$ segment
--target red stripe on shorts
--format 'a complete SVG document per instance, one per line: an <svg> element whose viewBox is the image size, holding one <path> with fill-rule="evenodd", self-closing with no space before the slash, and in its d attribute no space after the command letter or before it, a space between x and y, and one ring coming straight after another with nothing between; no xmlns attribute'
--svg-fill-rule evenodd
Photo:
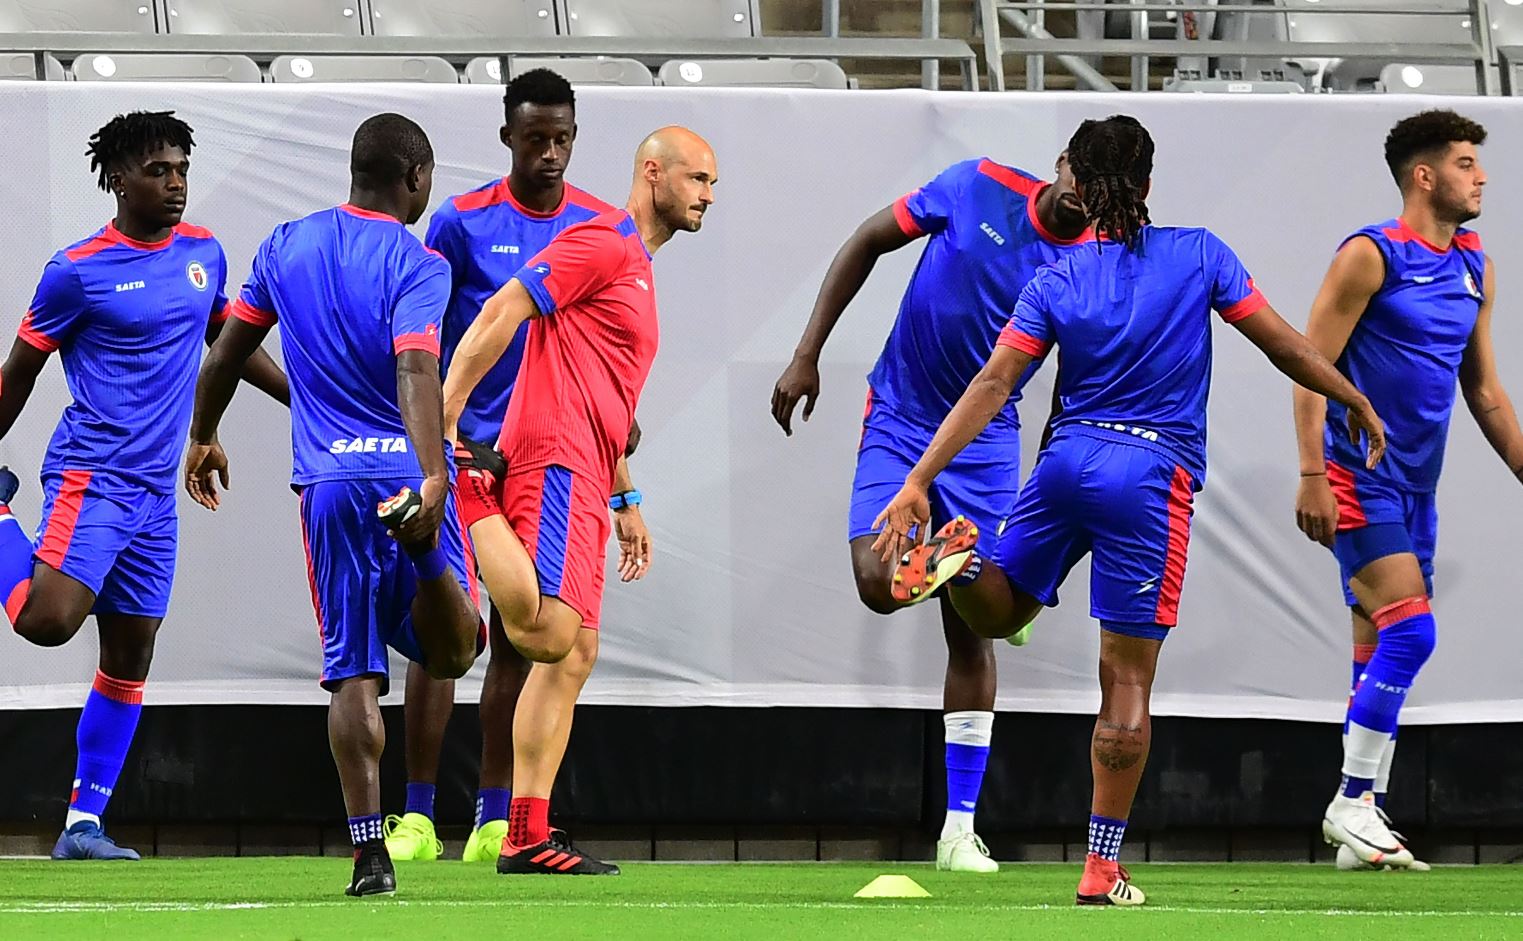
<svg viewBox="0 0 1523 941"><path fill-rule="evenodd" d="M1182 467L1176 466L1171 481L1168 505L1169 528L1164 570L1154 619L1158 625L1171 627L1176 624L1187 559L1193 491L1193 484L1189 473Z"/></svg>
<svg viewBox="0 0 1523 941"><path fill-rule="evenodd" d="M1338 507L1338 519L1336 529L1340 532L1364 527L1367 523L1367 519L1358 496L1353 473L1349 470L1329 460L1326 465L1326 474Z"/></svg>
<svg viewBox="0 0 1523 941"><path fill-rule="evenodd" d="M45 526L43 538L36 552L36 558L55 569L60 569L67 552L82 509L85 493L92 475L89 471L65 471Z"/></svg>

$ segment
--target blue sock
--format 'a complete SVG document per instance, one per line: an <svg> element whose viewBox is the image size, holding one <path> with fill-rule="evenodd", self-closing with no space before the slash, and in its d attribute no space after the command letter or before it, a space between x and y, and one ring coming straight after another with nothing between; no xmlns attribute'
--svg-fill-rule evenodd
<svg viewBox="0 0 1523 941"><path fill-rule="evenodd" d="M486 822L501 820L506 821L511 798L511 790L506 788L481 788L478 792L474 827L479 828Z"/></svg>
<svg viewBox="0 0 1523 941"><path fill-rule="evenodd" d="M1383 809L1385 807L1387 795L1385 792L1376 791L1374 794L1374 799L1376 806Z"/></svg>
<svg viewBox="0 0 1523 941"><path fill-rule="evenodd" d="M348 824L352 842L357 846L366 842L383 839L383 833L382 816L378 813L348 818Z"/></svg>
<svg viewBox="0 0 1523 941"><path fill-rule="evenodd" d="M0 504L0 601L13 625L26 598L34 565L33 544L6 504Z"/></svg>
<svg viewBox="0 0 1523 941"><path fill-rule="evenodd" d="M433 821L436 786L430 783L408 781L406 785L406 804L404 814L414 813L423 815Z"/></svg>
<svg viewBox="0 0 1523 941"><path fill-rule="evenodd" d="M969 563L961 573L948 579L947 584L962 587L972 585L979 575L982 568L982 560L976 551L971 555Z"/></svg>
<svg viewBox="0 0 1523 941"><path fill-rule="evenodd" d="M945 761L947 781L947 818L940 838L945 839L959 833L973 831L973 820L988 759L994 714L987 711L960 711L945 713Z"/></svg>
<svg viewBox="0 0 1523 941"><path fill-rule="evenodd" d="M118 680L97 672L92 689L88 696L77 727L78 757L73 791L71 795L67 825L71 826L80 819L94 818L98 823L112 795L134 735L140 714L143 682Z"/></svg>
<svg viewBox="0 0 1523 941"><path fill-rule="evenodd" d="M443 575L448 570L448 560L442 546L436 545L431 549L421 554L413 555L408 555L420 581L431 581Z"/></svg>
<svg viewBox="0 0 1523 941"><path fill-rule="evenodd" d="M1374 787L1382 757L1398 726L1399 713L1415 677L1433 651L1436 640L1435 623L1426 598L1412 598L1388 606L1375 613L1372 619L1380 631L1379 642L1350 705L1348 713L1348 733L1345 747L1343 795L1356 798Z"/></svg>
<svg viewBox="0 0 1523 941"><path fill-rule="evenodd" d="M1127 825L1127 821L1092 814L1090 818L1088 840L1088 853L1112 862L1117 861Z"/></svg>

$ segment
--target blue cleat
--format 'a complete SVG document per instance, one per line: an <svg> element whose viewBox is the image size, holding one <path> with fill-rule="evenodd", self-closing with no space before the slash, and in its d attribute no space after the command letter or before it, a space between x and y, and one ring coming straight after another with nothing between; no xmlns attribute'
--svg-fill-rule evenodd
<svg viewBox="0 0 1523 941"><path fill-rule="evenodd" d="M88 820L78 822L61 834L51 854L53 860L140 860L140 853L129 848L120 847L106 835L97 823Z"/></svg>

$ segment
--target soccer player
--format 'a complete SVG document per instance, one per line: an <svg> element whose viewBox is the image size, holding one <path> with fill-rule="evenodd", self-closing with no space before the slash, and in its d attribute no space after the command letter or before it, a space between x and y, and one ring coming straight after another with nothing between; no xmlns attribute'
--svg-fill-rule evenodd
<svg viewBox="0 0 1523 941"><path fill-rule="evenodd" d="M200 346L216 337L225 319L226 255L210 231L184 222L193 130L171 112L136 112L116 116L90 138L88 151L100 188L115 195L115 218L96 233L56 253L47 264L0 377L0 435L10 432L50 354L59 350L71 397L47 449L41 474L44 496L41 524L34 543L8 508L19 484L11 470L0 468L0 599L17 634L41 646L59 646L71 639L93 612L99 637L98 669L77 728L78 761L64 829L51 854L56 859L139 859L139 853L116 845L100 827L135 732L157 631L166 613L178 550L174 479L188 424ZM285 377L267 355L249 362L246 378L281 402L287 401Z"/></svg>
<svg viewBox="0 0 1523 941"><path fill-rule="evenodd" d="M512 156L509 175L445 202L433 215L425 243L445 257L452 269L452 294L441 330L443 361L447 371L456 346L487 300L559 232L614 208L564 181L577 133L574 92L569 82L551 70L537 69L521 74L506 85L501 140ZM465 861L491 862L498 857L506 831L512 768L512 732L514 708L528 671L528 663L505 639L500 612L494 606L490 613L490 655L480 699L482 750L475 820L463 854ZM404 815L386 818L388 849L393 859L436 859L442 850L434 826L434 793L443 738L454 700L454 681L433 680L419 664L409 665L404 713L408 775ZM496 443L522 357L526 328L520 328L504 354L475 388L460 419L460 435L475 442ZM637 507L628 516L638 522Z"/></svg>
<svg viewBox="0 0 1523 941"><path fill-rule="evenodd" d="M632 501L624 452L639 397L657 349L657 318L651 255L680 231L699 231L717 180L716 157L707 142L686 128L666 127L651 134L639 145L628 207L565 230L490 298L462 339L445 382L446 429L453 433L473 390L505 351L523 321L531 320L518 382L513 391L500 442L509 470L497 491L488 475L466 471L459 478L463 517L477 545L482 576L503 618L506 637L534 663L522 692L513 727L514 767L508 832L496 867L500 873L617 874L618 868L582 854L548 824L549 795L567 743L574 705L596 657L611 502L621 549L619 572L627 580L646 569L650 545L624 519Z"/></svg>
<svg viewBox="0 0 1523 941"><path fill-rule="evenodd" d="M1457 384L1484 436L1515 477L1523 476L1523 432L1498 372L1490 329L1495 290L1493 264L1483 251L1479 235L1462 226L1479 215L1485 176L1476 153L1487 132L1480 125L1449 110L1432 110L1399 121L1385 140L1385 159L1403 198L1401 216L1357 230L1339 248L1311 310L1307 332L1313 344L1370 397L1392 429L1389 459L1374 469L1364 468L1334 428L1343 420L1343 407L1299 388L1294 403L1301 478L1296 507L1297 524L1308 537L1334 550L1353 627L1353 687L1346 717L1342 783L1324 815L1323 833L1337 845L1340 869L1373 865L1427 869L1402 843L1383 811L1401 705L1435 643L1435 622L1429 607L1437 529L1436 493Z"/></svg>
<svg viewBox="0 0 1523 941"><path fill-rule="evenodd" d="M929 236L884 348L872 372L850 506L848 535L858 596L874 613L889 614L901 607L888 590L888 569L873 550L873 517L894 494L948 412L986 360L1021 291L1038 270L1092 240L1065 156L1058 157L1054 184L983 158L955 164L929 183L868 218L843 245L827 273L793 360L778 380L771 399L774 418L788 435L796 404L806 398L802 416L807 422L820 390L818 359L825 341L879 257ZM990 641L972 634L943 593L940 606L948 657L943 690L947 810L937 847L937 869L968 872L998 871L972 824L990 747L996 689L996 663ZM947 468L931 493L935 526L962 514L977 523L990 551L998 523L1008 515L1019 490L1019 423L1016 405L1028 375L1020 381L988 430ZM1023 644L1025 630L1011 639Z"/></svg>
<svg viewBox="0 0 1523 941"><path fill-rule="evenodd" d="M1154 142L1135 118L1118 116L1080 124L1067 149L1078 196L1101 240L1039 272L1023 293L988 362L958 401L890 504L874 522L884 527L874 547L887 559L903 554L891 588L901 601L924 598L961 573L973 583L950 586L951 599L966 622L982 636L1002 637L1025 625L1040 607L1056 605L1058 587L1081 557L1091 555L1091 614L1099 620L1101 705L1091 744L1094 785L1087 860L1075 899L1081 905L1141 905L1145 899L1116 860L1150 743L1149 697L1161 644L1175 623L1185 567L1193 496L1206 474L1205 421L1210 368L1210 309L1216 309L1288 376L1346 404L1350 433L1368 435L1371 466L1384 450L1382 425L1365 397L1269 306L1229 247L1205 228L1151 227L1147 207ZM929 491L939 475L1003 408L1025 369L1056 344L1065 352L1058 381L1061 404L1052 433L996 542L991 566L978 554L978 528L967 518L954 519L921 545L932 521Z"/></svg>
<svg viewBox="0 0 1523 941"><path fill-rule="evenodd" d="M221 501L215 481L227 482L227 460L215 434L234 389L233 378L278 321L292 389L293 487L299 493L302 531L324 656L321 684L331 693L329 734L356 850L351 897L393 892L396 878L383 840L378 775L384 735L377 699L388 690L388 645L443 680L464 675L485 642L470 546L451 497L451 470L443 436L438 332L450 295L449 265L406 230L427 208L435 160L423 129L400 114L380 114L363 121L353 138L349 203L278 226L257 251L248 280L232 306L233 319L208 356L198 384L186 473L186 488L199 503L214 511Z"/></svg>

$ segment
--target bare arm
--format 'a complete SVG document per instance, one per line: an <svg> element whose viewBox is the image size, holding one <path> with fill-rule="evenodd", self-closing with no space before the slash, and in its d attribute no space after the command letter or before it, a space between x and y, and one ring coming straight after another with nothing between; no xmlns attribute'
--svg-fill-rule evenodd
<svg viewBox="0 0 1523 941"><path fill-rule="evenodd" d="M270 355L261 348L256 350L245 363L242 372L242 379L283 405L289 407L290 401L287 377ZM206 346L211 347L224 328L226 321L210 321L206 333Z"/></svg>
<svg viewBox="0 0 1523 941"><path fill-rule="evenodd" d="M910 472L902 489L874 522L875 527L882 526L882 531L872 547L886 562L903 552L911 541L911 532L917 530L923 540L931 520L927 489L935 478L967 444L971 442L1006 405L1017 381L1034 358L1030 353L998 344L983 368L974 378L957 403L941 424L927 449Z"/></svg>
<svg viewBox="0 0 1523 941"><path fill-rule="evenodd" d="M235 318L225 324L203 363L197 384L185 473L185 485L188 493L204 507L215 511L220 504L217 482L225 489L230 483L227 458L217 440L218 428L245 366L268 334L270 326L258 326Z"/></svg>
<svg viewBox="0 0 1523 941"><path fill-rule="evenodd" d="M471 394L484 376L501 357L522 323L540 314L527 289L517 280L513 278L486 301L480 313L463 336L452 360L449 372L443 384L443 432L451 440L456 436L458 420Z"/></svg>
<svg viewBox="0 0 1523 941"><path fill-rule="evenodd" d="M641 579L647 574L652 556L652 541L639 505L628 505L613 512L614 532L620 547L618 571L621 582L629 582ZM635 489L626 458L621 457L616 465L613 484L613 493L622 493Z"/></svg>
<svg viewBox="0 0 1523 941"><path fill-rule="evenodd" d="M915 237L904 233L897 220L892 207L886 207L865 220L841 247L825 275L810 318L792 359L775 386L771 406L773 417L784 431L790 436L793 411L800 399L805 399L802 420L809 420L819 392L818 360L824 345L846 308L862 287L879 257L909 244Z"/></svg>
<svg viewBox="0 0 1523 941"><path fill-rule="evenodd" d="M1383 425L1365 396L1304 336L1292 328L1268 305L1234 323L1238 330L1261 350L1277 369L1295 382L1321 395L1334 399L1347 407L1349 416L1349 433L1356 442L1361 431L1368 437L1367 467L1373 468L1383 454L1385 445Z"/></svg>
<svg viewBox="0 0 1523 941"><path fill-rule="evenodd" d="M0 370L0 439L8 434L32 393L37 376L45 365L50 354L17 337L13 343L12 350Z"/></svg>
<svg viewBox="0 0 1523 941"><path fill-rule="evenodd" d="M1514 407L1502 383L1497 369L1491 331L1491 323L1495 287L1494 266L1488 257L1484 277L1484 298L1461 365L1459 379L1466 404L1489 444L1516 477L1523 479L1523 436Z"/></svg>

